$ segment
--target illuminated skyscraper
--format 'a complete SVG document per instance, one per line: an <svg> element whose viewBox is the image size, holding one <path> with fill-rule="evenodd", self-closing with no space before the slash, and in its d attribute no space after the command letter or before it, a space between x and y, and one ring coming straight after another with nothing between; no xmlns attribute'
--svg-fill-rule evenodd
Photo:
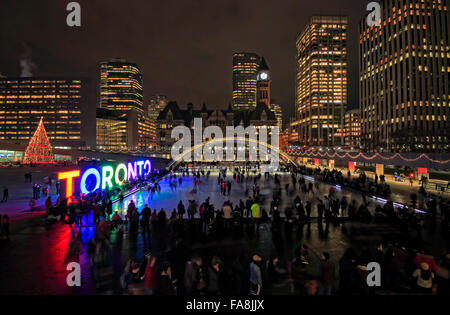
<svg viewBox="0 0 450 315"><path fill-rule="evenodd" d="M254 53L241 52L233 54L233 109L238 110L251 110L256 108L257 98L257 76L260 65L260 56Z"/></svg>
<svg viewBox="0 0 450 315"><path fill-rule="evenodd" d="M362 137L362 147L367 151L421 152L428 151L449 151L450 129L449 121L450 109L450 70L449 21L448 0L382 0L381 5L381 25L369 27L365 18L360 25L360 52L359 56L360 78L360 102Z"/></svg>
<svg viewBox="0 0 450 315"><path fill-rule="evenodd" d="M345 126L344 130L345 146L346 150L352 151L352 152L361 150L360 149L361 128L360 123L360 113L359 109L348 110L345 114Z"/></svg>
<svg viewBox="0 0 450 315"><path fill-rule="evenodd" d="M27 141L32 137L42 116L47 134L52 143L63 143L68 144L70 143L81 144L81 140L82 102L86 101L85 96L86 85L84 80L80 79L54 78L0 78L0 140L17 140Z"/></svg>
<svg viewBox="0 0 450 315"><path fill-rule="evenodd" d="M296 101L297 121L296 125L299 135L299 141L301 145L333 147L343 146L343 139L341 131L343 127L345 110L347 103L347 32L348 18L343 16L313 16L296 41L297 53Z"/></svg>
<svg viewBox="0 0 450 315"><path fill-rule="evenodd" d="M156 128L155 121L148 117L147 115L135 110L120 111L116 110L109 110L98 107L96 114L96 144L98 149L107 150L147 150L156 145Z"/></svg>
<svg viewBox="0 0 450 315"><path fill-rule="evenodd" d="M134 109L141 112L144 112L143 101L143 92L141 71L137 65L120 59L114 59L110 61L101 63L100 99L100 107L103 108L113 110L127 110Z"/></svg>
<svg viewBox="0 0 450 315"><path fill-rule="evenodd" d="M274 113L276 117L277 121L277 124L281 131L283 123L282 122L282 107L280 105L276 104L272 104L271 103L270 108Z"/></svg>

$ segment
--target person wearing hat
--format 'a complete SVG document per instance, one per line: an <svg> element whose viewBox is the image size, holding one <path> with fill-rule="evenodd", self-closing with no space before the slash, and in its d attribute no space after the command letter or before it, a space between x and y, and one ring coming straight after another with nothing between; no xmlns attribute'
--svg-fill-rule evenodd
<svg viewBox="0 0 450 315"><path fill-rule="evenodd" d="M430 269L430 267L428 263L425 262L421 263L421 264L419 269L415 270L412 276L415 278L417 278L416 283L416 288L419 294L420 293L425 294L429 294L432 292L433 284L434 274Z"/></svg>
<svg viewBox="0 0 450 315"><path fill-rule="evenodd" d="M260 295L262 286L262 279L261 270L260 266L262 259L260 256L255 254L252 259L252 261L250 264L250 295Z"/></svg>

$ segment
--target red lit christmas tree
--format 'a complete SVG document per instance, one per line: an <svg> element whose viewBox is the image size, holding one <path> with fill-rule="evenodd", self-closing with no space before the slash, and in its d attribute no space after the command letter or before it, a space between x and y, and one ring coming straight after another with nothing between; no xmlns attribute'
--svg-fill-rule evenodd
<svg viewBox="0 0 450 315"><path fill-rule="evenodd" d="M45 164L54 163L54 158L49 140L43 123L43 119L41 118L38 126L33 136L30 140L28 147L26 149L23 161L23 164L35 163L40 164Z"/></svg>

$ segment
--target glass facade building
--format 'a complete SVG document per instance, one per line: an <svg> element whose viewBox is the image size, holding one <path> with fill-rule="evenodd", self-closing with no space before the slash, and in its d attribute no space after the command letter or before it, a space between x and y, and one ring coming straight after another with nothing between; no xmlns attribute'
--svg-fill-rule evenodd
<svg viewBox="0 0 450 315"><path fill-rule="evenodd" d="M114 111L98 108L96 115L96 134L97 148L103 150L148 150L156 145L156 125L154 120L136 110L120 111Z"/></svg>
<svg viewBox="0 0 450 315"><path fill-rule="evenodd" d="M449 151L450 129L449 121L450 109L450 61L448 0L382 0L380 25L369 27L365 18L360 25L359 79L360 85L360 101L362 136L362 145L365 151L414 152Z"/></svg>
<svg viewBox="0 0 450 315"><path fill-rule="evenodd" d="M27 141L32 137L38 125L40 118L42 117L50 140L58 140L58 142L71 141L76 142L81 140L82 118L81 103L85 82L81 79L55 78L0 78L0 140L17 140Z"/></svg>
<svg viewBox="0 0 450 315"><path fill-rule="evenodd" d="M344 144L346 149L350 151L360 151L360 140L361 134L360 117L360 113L359 109L348 110L345 114L345 123L344 134L345 142Z"/></svg>
<svg viewBox="0 0 450 315"><path fill-rule="evenodd" d="M101 63L100 70L100 107L103 108L113 110L129 110L133 109L144 112L143 99L142 75L140 69L136 64L120 59L113 59L113 60Z"/></svg>
<svg viewBox="0 0 450 315"><path fill-rule="evenodd" d="M283 114L281 105L276 104L272 104L271 103L270 108L274 113L276 117L277 121L277 124L281 132L283 124L282 117Z"/></svg>
<svg viewBox="0 0 450 315"><path fill-rule="evenodd" d="M297 55L296 96L296 110L299 141L300 145L323 147L336 147L344 145L341 131L344 123L344 116L347 104L347 36L348 18L344 16L313 16L296 41Z"/></svg>
<svg viewBox="0 0 450 315"><path fill-rule="evenodd" d="M233 102L233 109L238 110L251 110L256 108L257 98L257 76L260 65L261 57L254 53L241 52L233 54L233 90L232 94Z"/></svg>

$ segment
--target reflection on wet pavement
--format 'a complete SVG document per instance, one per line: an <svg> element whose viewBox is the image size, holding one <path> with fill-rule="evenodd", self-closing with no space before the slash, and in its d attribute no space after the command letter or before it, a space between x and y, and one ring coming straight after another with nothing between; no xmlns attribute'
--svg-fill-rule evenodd
<svg viewBox="0 0 450 315"><path fill-rule="evenodd" d="M169 237L168 228L153 229L150 239L140 234L133 237L126 232L122 235L112 234L111 238L114 269L117 275L121 273L126 261L131 258L141 262L146 252L150 251L162 260L168 259L172 262L175 275L180 279L184 270L184 264L193 251L199 252L206 258L218 253L223 260L231 260L242 255L248 258L256 252L266 258L276 251L281 258L292 259L294 248L302 243L309 244L311 261L306 268L308 274L314 277L318 275L319 259L323 251L328 251L336 263L351 243L340 225L319 225L315 220L308 224L302 224L294 228L291 235L283 233L281 239L273 239L269 223L261 224L259 236L251 232L245 224L242 230L245 237L238 237L232 233L227 234L221 239L207 242L199 238L200 223L191 224L185 223L185 235L176 241ZM0 286L0 294L90 294L96 292L91 278L89 258L86 252L88 242L95 233L92 214L87 218L83 218L83 223L80 229L83 246L80 256L82 272L82 288L69 288L66 284L67 271L64 262L72 232L68 225L55 224L46 228L42 217L18 224L10 242L0 246L0 278L2 282ZM152 196L146 191L141 191L128 197L121 203L116 203L112 209L124 216L131 199L136 204L139 212L147 203L152 210L164 208L168 216L181 199L186 207L189 200L196 200L200 205L209 195L216 209L222 207L224 201L229 200L235 204L241 199L246 200L245 191L247 187L252 192L253 182L239 184L234 182L229 196L221 195L216 176L212 176L207 180L203 178L197 194L192 194L193 178L183 178L183 184L174 191L169 187L168 178L161 181L161 194L156 193ZM315 199L328 194L329 185L319 184L319 190L312 194L299 194L303 202L310 199L313 203L313 216L316 215ZM265 198L263 207L268 209L275 183L271 180L266 182L263 177L260 182L261 191ZM281 212L288 206L296 195L287 197L283 189ZM360 203L362 197L343 190L338 192L339 196L346 195L350 200L355 199ZM280 188L290 180L290 175L283 175ZM375 203L371 203L371 209L375 208Z"/></svg>

